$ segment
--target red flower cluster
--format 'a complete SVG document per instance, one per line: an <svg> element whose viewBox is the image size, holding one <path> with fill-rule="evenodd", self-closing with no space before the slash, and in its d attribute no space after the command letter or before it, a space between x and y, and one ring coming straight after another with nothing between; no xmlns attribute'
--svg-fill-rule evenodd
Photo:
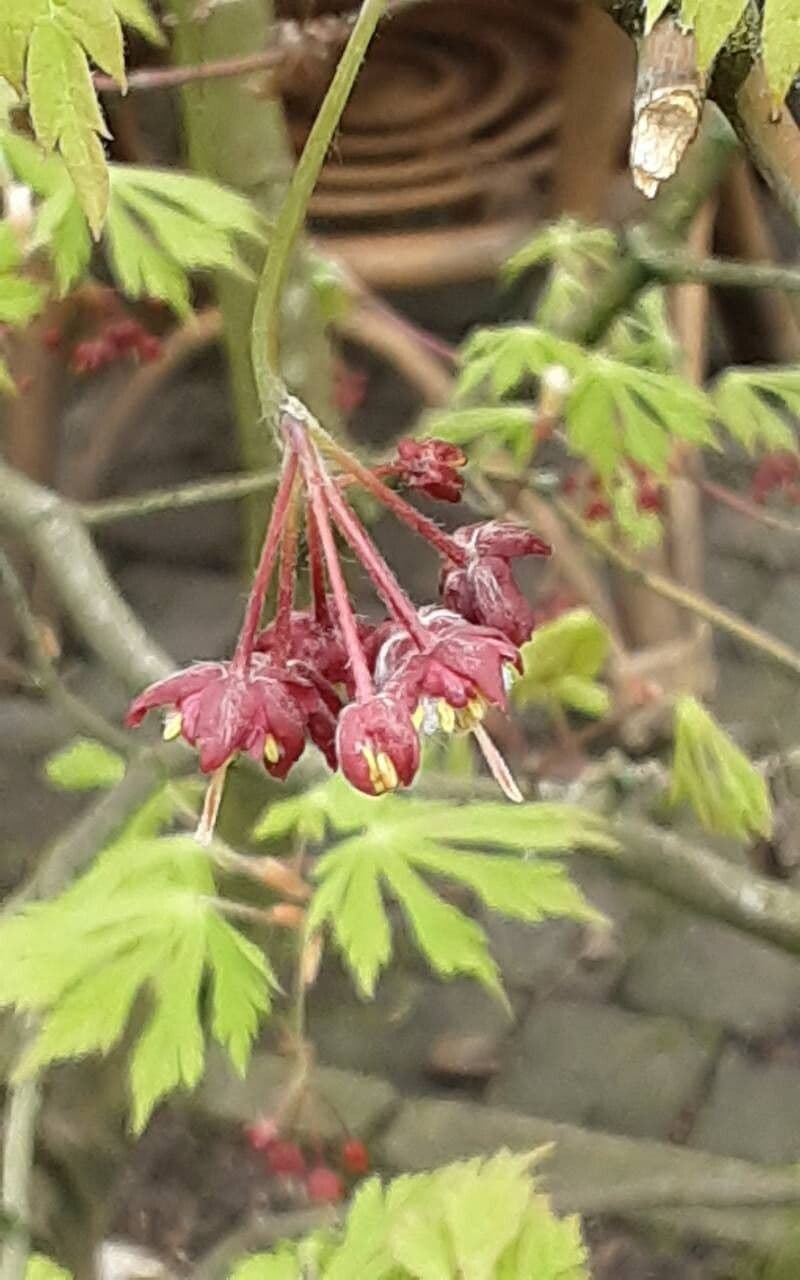
<svg viewBox="0 0 800 1280"><path fill-rule="evenodd" d="M166 710L165 736L181 736L199 751L200 770L213 775L199 835L211 838L226 767L240 752L259 760L273 777L284 779L310 741L358 789L374 797L412 783L420 765L420 732L473 730L502 786L515 800L519 793L481 723L487 706L506 707L508 678L519 661L519 646L534 628L534 614L514 580L511 563L522 556L549 556L549 546L527 529L501 520L466 526L450 536L382 481L387 469L372 473L333 441L291 401L281 420L285 449L283 470L236 650L231 660L199 663L154 684L135 699L127 714L128 725L138 725L150 709ZM343 481L359 483L436 548L442 558L441 604L416 609L343 496ZM401 452L412 487L452 491L452 477L464 463L463 454L441 441L408 442ZM336 530L363 564L388 612L384 620L374 624L356 615L350 602L336 544ZM306 608L294 608L300 520L304 513L311 600ZM275 619L262 629L261 616L267 591L279 563ZM324 454L338 466L338 476L330 473Z"/></svg>
<svg viewBox="0 0 800 1280"><path fill-rule="evenodd" d="M94 373L126 357L132 357L143 363L153 362L161 357L162 344L159 338L149 332L134 318L126 318L107 324L98 336L79 342L74 346L70 359L70 367L78 376Z"/></svg>
<svg viewBox="0 0 800 1280"><path fill-rule="evenodd" d="M779 494L793 504L800 503L800 455L786 451L766 455L759 463L752 481L751 491L754 500L762 505L772 494Z"/></svg>
<svg viewBox="0 0 800 1280"><path fill-rule="evenodd" d="M311 1203L337 1203L345 1197L345 1178L356 1180L365 1176L370 1170L369 1151L362 1140L349 1136L328 1150L326 1159L319 1142L312 1153L307 1155L300 1143L294 1139L281 1137L275 1119L265 1115L244 1131L251 1149L263 1158L265 1170L270 1176L288 1180L304 1188Z"/></svg>

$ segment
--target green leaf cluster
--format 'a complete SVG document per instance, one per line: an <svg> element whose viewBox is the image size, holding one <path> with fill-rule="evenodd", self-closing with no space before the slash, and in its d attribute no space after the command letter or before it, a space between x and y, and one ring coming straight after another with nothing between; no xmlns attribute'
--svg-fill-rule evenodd
<svg viewBox="0 0 800 1280"><path fill-rule="evenodd" d="M260 1018L268 1012L276 980L260 949L226 921L215 908L215 887L208 855L189 837L154 834L174 812L175 801L167 791L154 797L83 877L57 899L27 906L0 922L0 1005L35 1015L39 1030L15 1070L16 1078L26 1077L57 1060L107 1052L119 1042L132 1018L136 1036L129 1067L133 1129L141 1131L156 1103L174 1088L195 1086L203 1073L206 1030L226 1051L237 1069L244 1072ZM87 745L78 745L49 764L60 786L102 785L109 780L110 758L90 757Z"/></svg>
<svg viewBox="0 0 800 1280"><path fill-rule="evenodd" d="M800 367L778 368L745 367L729 369L717 379L711 390L716 412L731 434L752 454L760 448L768 451L797 449L796 433L787 420L787 415L800 416Z"/></svg>
<svg viewBox="0 0 800 1280"><path fill-rule="evenodd" d="M514 701L521 706L538 703L568 707L590 717L598 718L608 714L610 707L609 690L595 678L607 660L610 644L608 631L589 610L581 608L570 611L536 629L530 640L520 647L524 671L512 688Z"/></svg>
<svg viewBox="0 0 800 1280"><path fill-rule="evenodd" d="M103 243L117 287L129 298L153 297L165 302L183 317L190 312L189 274L196 271L225 270L241 275L248 273L237 249L238 240L263 241L266 227L250 202L205 177L133 165L109 165L110 192ZM46 250L52 261L58 290L63 296L80 280L89 266L92 244L71 177L59 156L46 156L31 140L10 132L0 134L0 150L10 170L39 196L30 248Z"/></svg>
<svg viewBox="0 0 800 1280"><path fill-rule="evenodd" d="M745 839L753 835L769 836L773 825L772 804L765 779L705 709L693 697L685 696L677 701L675 709L675 744L670 798L673 803L688 802L706 830Z"/></svg>
<svg viewBox="0 0 800 1280"><path fill-rule="evenodd" d="M0 222L0 324L15 328L25 326L38 314L44 303L46 292L42 287L22 274L23 254L14 230L9 223ZM6 364L0 358L0 392L14 392L14 384Z"/></svg>
<svg viewBox="0 0 800 1280"><path fill-rule="evenodd" d="M761 28L761 47L768 82L776 103L785 97L800 66L800 14L795 0L764 0ZM747 0L681 0L680 17L685 24L694 30L697 47L698 64L701 70L708 70L722 47L743 20L747 7ZM647 0L646 17L646 30L650 31L668 7L670 0Z"/></svg>
<svg viewBox="0 0 800 1280"><path fill-rule="evenodd" d="M570 374L571 386L564 405L565 426L571 452L582 457L608 485L626 459L639 463L659 477L665 477L675 439L710 447L716 443L712 427L715 406L706 394L677 375L633 364L602 352L590 351L534 325L515 325L479 330L464 346L457 395L465 396L486 385L497 399L503 398L530 378L539 377L549 368L559 364Z"/></svg>
<svg viewBox="0 0 800 1280"><path fill-rule="evenodd" d="M108 206L109 182L102 140L109 135L91 78L90 61L125 87L125 74L122 20L152 39L161 39L158 29L145 0L4 0L0 16L0 76L27 98L31 122L38 141L45 150L59 152L73 181L78 200L95 236L99 236Z"/></svg>
<svg viewBox="0 0 800 1280"><path fill-rule="evenodd" d="M283 1245L274 1253L251 1256L236 1267L231 1280L296 1280L311 1273L325 1280L479 1280L588 1280L587 1255L577 1217L558 1219L552 1212L548 1199L536 1191L529 1172L533 1157L501 1151L487 1160L476 1159L455 1163L430 1173L401 1176L383 1188L376 1177L361 1185L341 1231L322 1233L299 1245Z"/></svg>
<svg viewBox="0 0 800 1280"><path fill-rule="evenodd" d="M514 280L530 268L546 264L555 265L568 272L580 272L586 267L606 267L618 249L614 234L606 227L588 226L570 218L563 218L545 226L504 264L503 275L506 280Z"/></svg>
<svg viewBox="0 0 800 1280"><path fill-rule="evenodd" d="M386 898L397 904L415 942L434 971L443 976L470 975L500 995L499 975L482 928L438 893L429 881L446 881L466 887L491 910L532 923L555 915L596 922L600 918L571 881L563 865L533 856L568 852L580 846L610 850L614 846L601 820L574 807L550 804L471 803L465 806L408 797L386 796L378 800L358 794L337 777L308 792L272 805L254 832L261 839L280 839L294 831L303 840L326 841L327 849L312 872L318 886L309 906L307 930L329 929L363 995L372 996L377 979L392 955L392 933Z"/></svg>

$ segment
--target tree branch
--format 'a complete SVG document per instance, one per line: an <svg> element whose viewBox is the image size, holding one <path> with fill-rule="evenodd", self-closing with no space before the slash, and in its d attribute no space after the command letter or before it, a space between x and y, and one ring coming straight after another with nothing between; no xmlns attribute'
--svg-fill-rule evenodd
<svg viewBox="0 0 800 1280"><path fill-rule="evenodd" d="M172 665L168 657L148 636L141 624L114 587L75 508L52 492L37 485L12 469L0 458L0 517L37 557L47 573L63 605L87 643L128 686L136 690L170 672Z"/></svg>
<svg viewBox="0 0 800 1280"><path fill-rule="evenodd" d="M34 1156L35 1132L40 1103L40 1088L36 1077L17 1082L8 1092L3 1125L2 1194L3 1209L10 1219L9 1237L3 1245L0 1269L0 1280L24 1280L31 1244L29 1223L31 1206L30 1199L30 1187Z"/></svg>
<svg viewBox="0 0 800 1280"><path fill-rule="evenodd" d="M717 187L738 149L737 139L721 112L712 107L707 112L696 140L688 150L675 177L662 187L654 201L642 233L650 244L667 247L681 242L698 211ZM606 273L598 288L586 291L584 303L573 308L559 327L560 335L587 346L596 345L603 338L614 319L631 305L638 294L652 282L653 276L646 265L633 256L625 254Z"/></svg>
<svg viewBox="0 0 800 1280"><path fill-rule="evenodd" d="M563 499L553 496L551 501L566 522L606 559L629 576L639 580L650 590L709 622L714 626L735 636L779 665L800 676L800 652L760 629L749 624L732 612L716 604L700 593L681 586L668 577L640 565L617 546L602 532L586 522Z"/></svg>
<svg viewBox="0 0 800 1280"><path fill-rule="evenodd" d="M792 953L800 953L800 893L795 889L761 877L702 848L646 822L618 817L611 826L621 845L611 861L621 872L704 914L726 922Z"/></svg>
<svg viewBox="0 0 800 1280"><path fill-rule="evenodd" d="M211 60L195 66L145 68L130 72L127 77L127 90L134 92L172 89L203 81L240 77L293 64L299 58L324 58L338 45L343 43L357 19L357 10L341 14L320 15L303 21L288 19L276 22L272 26L268 47L251 54ZM120 85L112 77L98 73L92 77L97 91L119 95L122 91ZM386 13L393 16L417 6L426 0L387 0Z"/></svg>
<svg viewBox="0 0 800 1280"><path fill-rule="evenodd" d="M773 98L768 86L762 62L757 60L737 90L723 104L731 121L760 173L772 190L777 200L796 225L800 227L800 132L787 106L776 112Z"/></svg>
<svg viewBox="0 0 800 1280"><path fill-rule="evenodd" d="M800 268L769 263L745 263L715 258L695 260L683 253L650 245L641 228L627 239L629 251L648 271L653 279L670 284L700 284L711 286L757 289L778 289L790 293L800 293Z"/></svg>

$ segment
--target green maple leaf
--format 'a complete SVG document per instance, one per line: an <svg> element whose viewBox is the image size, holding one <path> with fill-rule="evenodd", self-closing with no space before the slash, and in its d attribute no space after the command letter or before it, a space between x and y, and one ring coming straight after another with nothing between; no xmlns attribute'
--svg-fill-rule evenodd
<svg viewBox="0 0 800 1280"><path fill-rule="evenodd" d="M24 327L42 310L46 297L46 290L20 272L24 259L16 236L10 224L0 222L0 324L16 327ZM0 393L15 394L16 387L6 364L0 357Z"/></svg>
<svg viewBox="0 0 800 1280"><path fill-rule="evenodd" d="M476 922L443 899L427 880L448 880L466 886L490 908L530 922L556 915L595 921L600 918L569 879L562 864L533 858L533 854L554 854L582 846L612 849L613 843L599 820L572 807L544 804L509 806L503 803L479 803L463 807L393 795L376 800L358 794L337 778L307 793L272 806L256 830L261 838L281 839L296 830L305 839L332 840L312 872L319 883L308 912L308 931L329 928L363 995L372 995L378 976L390 959L393 944L386 899L396 901L418 946L435 972L447 977L468 973L499 994L499 977L483 931Z"/></svg>
<svg viewBox="0 0 800 1280"><path fill-rule="evenodd" d="M729 369L716 380L711 393L719 420L736 439L752 454L759 448L771 451L796 449L797 445L795 433L787 420L787 415L796 416L800 411L800 367L774 368L749 368Z"/></svg>
<svg viewBox="0 0 800 1280"><path fill-rule="evenodd" d="M40 1030L15 1070L17 1078L36 1072L51 1062L92 1053L106 1054L122 1037L140 991L149 995L150 1011L133 1050L130 1069L134 1130L142 1130L156 1102L176 1087L194 1088L202 1072L205 1052L203 982L206 973L211 977L209 1032L225 1049L238 1069L243 1071L260 1017L268 1011L275 979L261 951L219 915L213 905L214 885L207 855L188 837L139 837L129 832L100 856L91 870L58 899L30 906L0 923L0 1004L36 1014Z"/></svg>
<svg viewBox="0 0 800 1280"><path fill-rule="evenodd" d="M27 98L32 125L37 139L46 151L59 151L72 178L78 200L95 237L100 235L108 205L109 181L102 140L109 135L91 78L90 61L126 88L121 17L149 38L160 42L160 32L144 0L4 0L0 16L0 75Z"/></svg>
<svg viewBox="0 0 800 1280"><path fill-rule="evenodd" d="M600 717L607 714L610 708L610 697L607 689L595 679L609 656L610 640L606 629L587 609L576 609L562 615L558 618L537 628L529 641L520 648L524 671L513 686L514 701L523 706L533 702L562 704L589 716Z"/></svg>
<svg viewBox="0 0 800 1280"><path fill-rule="evenodd" d="M129 298L153 297L164 301L182 316L190 310L190 272L225 270L241 275L248 274L236 247L241 239L263 241L265 230L262 220L247 200L204 177L130 165L109 165L110 196L103 242L118 289ZM11 170L42 199L36 212L32 248L43 248L52 258L60 294L68 292L87 270L92 246L72 179L60 157L44 155L30 140L8 133L0 138L0 145Z"/></svg>
<svg viewBox="0 0 800 1280"><path fill-rule="evenodd" d="M747 0L683 0L682 9L682 17L694 30L697 49L698 64L701 70L707 70L722 47L738 25L746 6Z"/></svg>
<svg viewBox="0 0 800 1280"><path fill-rule="evenodd" d="M675 709L675 747L672 771L671 799L673 803L689 803L703 826L712 832L744 838L754 835L769 836L773 825L772 804L765 779L704 708L694 698L686 696L677 701Z"/></svg>
<svg viewBox="0 0 800 1280"><path fill-rule="evenodd" d="M584 225L574 219L564 218L544 228L506 262L503 269L504 276L511 281L532 267L544 263L552 263L565 270L573 272L589 267L606 267L618 248L613 232L602 227Z"/></svg>
<svg viewBox="0 0 800 1280"><path fill-rule="evenodd" d="M457 1162L432 1172L398 1177L384 1188L375 1177L359 1187L343 1227L294 1246L285 1244L272 1253L257 1254L239 1263L231 1280L298 1280L300 1275L312 1274L323 1280L461 1280L588 1280L588 1257L577 1218L556 1219L546 1198L537 1194L530 1170L539 1153L520 1155L503 1150L491 1158Z"/></svg>
<svg viewBox="0 0 800 1280"><path fill-rule="evenodd" d="M794 0L765 0L762 33L762 52L767 79L776 101L782 102L789 90L800 65L800 11Z"/></svg>

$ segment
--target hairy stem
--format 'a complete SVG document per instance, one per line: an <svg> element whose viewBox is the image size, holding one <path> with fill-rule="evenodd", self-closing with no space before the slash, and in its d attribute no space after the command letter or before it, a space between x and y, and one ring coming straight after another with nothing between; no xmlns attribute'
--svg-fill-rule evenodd
<svg viewBox="0 0 800 1280"><path fill-rule="evenodd" d="M351 665L357 696L361 701L369 698L373 692L372 680L358 635L356 622L340 563L324 493L321 469L316 453L306 434L304 425L285 417L284 424L299 456L310 507L318 530L332 593L336 604L339 625Z"/></svg>
<svg viewBox="0 0 800 1280"><path fill-rule="evenodd" d="M329 455L343 470L354 478L398 519L431 544L442 555L457 565L462 566L467 562L466 551L432 520L421 513L383 483L379 476L361 463L356 457L317 426L315 433L321 450Z"/></svg>
<svg viewBox="0 0 800 1280"><path fill-rule="evenodd" d="M303 226L309 201L371 38L386 7L387 0L364 0L327 92L318 112L295 170L272 233L268 252L258 287L252 325L251 356L263 419L276 427L282 392L279 331L281 297L295 245Z"/></svg>
<svg viewBox="0 0 800 1280"><path fill-rule="evenodd" d="M634 257L647 268L654 279L671 284L700 284L712 286L758 289L776 288L791 293L800 293L800 269L768 263L746 263L713 258L694 260L684 253L648 245L646 236L631 237L628 245Z"/></svg>
<svg viewBox="0 0 800 1280"><path fill-rule="evenodd" d="M272 508L260 558L251 588L233 662L240 670L245 667L252 653L256 635L260 625L266 595L284 532L284 526L290 506L297 472L298 460L295 451L286 452L281 478Z"/></svg>

